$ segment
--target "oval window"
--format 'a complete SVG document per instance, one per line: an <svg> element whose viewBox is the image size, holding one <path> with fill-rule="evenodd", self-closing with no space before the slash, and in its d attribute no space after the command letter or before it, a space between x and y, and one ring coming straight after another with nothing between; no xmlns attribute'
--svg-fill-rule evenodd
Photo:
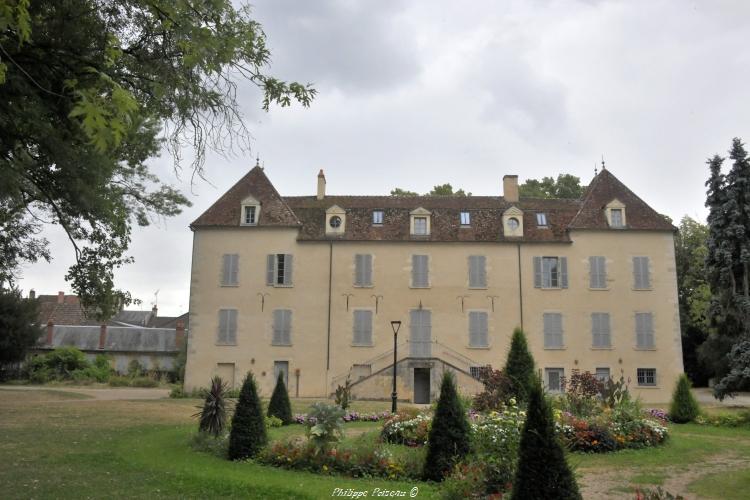
<svg viewBox="0 0 750 500"><path fill-rule="evenodd" d="M512 218L509 218L507 223L510 230L514 231L518 228L520 224L518 219L514 217L510 217Z"/></svg>
<svg viewBox="0 0 750 500"><path fill-rule="evenodd" d="M340 217L338 216L332 216L329 220L329 225L333 228L339 228L341 225L342 221Z"/></svg>

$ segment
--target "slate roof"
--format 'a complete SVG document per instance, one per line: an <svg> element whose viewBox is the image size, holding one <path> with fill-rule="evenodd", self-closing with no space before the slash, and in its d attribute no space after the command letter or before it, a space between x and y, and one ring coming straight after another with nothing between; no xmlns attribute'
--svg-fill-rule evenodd
<svg viewBox="0 0 750 500"><path fill-rule="evenodd" d="M63 303L58 303L58 295L39 295L37 298L40 305L38 317L39 324L45 326L50 320L53 324L60 325L99 325L100 323L92 319L94 315L90 314L87 316L85 311L80 304L78 297L73 295L68 295L64 296Z"/></svg>
<svg viewBox="0 0 750 500"><path fill-rule="evenodd" d="M176 336L175 329L159 328L108 327L103 352L129 352L170 353L179 351L175 344ZM99 326L54 326L51 348L67 346L89 351L98 350L100 330ZM39 340L40 345L45 342L46 335L42 335Z"/></svg>
<svg viewBox="0 0 750 500"><path fill-rule="evenodd" d="M500 196L425 196L405 197L383 196L326 196L320 201L314 196L280 197L261 168L255 167L191 225L192 230L204 227L237 227L243 230L253 230L255 226L240 226L241 201L250 194L262 203L258 226L299 226L299 241L339 240L354 241L416 241L420 240L441 242L460 241L489 242L513 241L534 242L570 242L569 230L611 230L615 231L642 230L675 231L675 229L664 216L657 213L624 185L608 170L604 169L592 180L580 200L521 198L518 202L510 203ZM520 238L506 238L503 233L502 213L513 205L524 212L524 236ZM410 234L410 212L419 207L431 211L431 231L429 236L419 237ZM346 211L345 232L337 235L325 235L325 211L335 204ZM604 206L616 198L623 203L626 211L627 228L609 229L604 212ZM372 212L376 208L384 211L383 225L372 225ZM471 227L460 227L459 213L467 210L471 215ZM547 227L537 226L536 215L540 211L546 214Z"/></svg>

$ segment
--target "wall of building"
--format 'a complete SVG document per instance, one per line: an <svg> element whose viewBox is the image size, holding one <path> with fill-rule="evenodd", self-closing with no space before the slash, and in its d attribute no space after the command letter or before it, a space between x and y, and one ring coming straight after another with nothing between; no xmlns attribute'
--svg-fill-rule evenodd
<svg viewBox="0 0 750 500"><path fill-rule="evenodd" d="M232 375L237 387L248 370L255 372L263 395L269 396L274 386L273 361L289 361L289 394L327 396L345 376L353 365L373 361L373 368L393 346L392 320L402 320L399 342L409 337L409 311L420 307L432 311L432 339L457 358L453 361L464 371L471 365L503 366L513 328L521 324L521 298L519 294L519 246L512 243L297 242L295 229L265 228L224 228L196 230L194 240L186 389L206 386L213 374ZM667 401L682 365L672 233L663 232L607 231L580 231L572 233L573 244L526 244L520 245L523 323L539 369L564 368L567 376L575 369L594 371L598 367L609 367L613 377L631 379L630 389L649 403ZM569 289L543 290L533 288L533 256L567 256ZM294 254L294 287L287 288L265 286L266 254L289 253ZM377 296L379 304L373 322L373 346L367 347L352 346L353 310L374 309ZM489 348L468 347L468 313L473 309L489 312ZM543 312L562 312L565 349L544 349L542 319ZM238 308L237 346L216 346L219 308ZM271 346L273 309L293 310L292 346ZM590 313L609 312L613 338L612 349L592 349ZM654 350L635 350L635 312L653 312L656 344ZM411 254L425 254L430 256L430 288L411 289ZM607 258L608 290L589 290L588 256L601 255ZM358 253L373 254L373 287L354 287L354 256ZM652 290L633 290L632 256L650 256ZM468 256L486 255L487 289L468 289ZM239 287L220 287L222 254L239 253ZM636 387L636 368L657 368L657 386L646 388ZM330 351L328 347L329 258L331 262ZM375 388L388 384L371 382L365 392L375 398ZM464 391L474 391L477 387L465 382ZM263 311L259 294L267 294ZM409 381L401 381L404 392L409 390ZM389 385L382 397L391 397ZM294 371L300 370L298 388Z"/></svg>

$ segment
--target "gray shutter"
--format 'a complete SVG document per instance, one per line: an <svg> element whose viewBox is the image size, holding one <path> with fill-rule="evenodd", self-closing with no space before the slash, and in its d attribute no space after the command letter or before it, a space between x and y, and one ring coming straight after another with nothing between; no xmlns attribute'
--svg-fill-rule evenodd
<svg viewBox="0 0 750 500"><path fill-rule="evenodd" d="M599 317L598 313L592 313L591 316L592 340L592 347L600 347L600 334L599 321Z"/></svg>
<svg viewBox="0 0 750 500"><path fill-rule="evenodd" d="M293 254L285 254L284 261L284 280L283 284L290 287L293 283L292 273L293 273Z"/></svg>
<svg viewBox="0 0 750 500"><path fill-rule="evenodd" d="M602 347L611 347L611 336L610 317L609 313L602 313L601 316L601 329L602 343Z"/></svg>
<svg viewBox="0 0 750 500"><path fill-rule="evenodd" d="M552 323L551 314L545 313L543 315L544 343L544 347L552 347Z"/></svg>
<svg viewBox="0 0 750 500"><path fill-rule="evenodd" d="M360 311L356 310L353 313L353 344L357 345L362 344L362 340L361 336L362 328L361 324L362 320L360 313Z"/></svg>
<svg viewBox="0 0 750 500"><path fill-rule="evenodd" d="M598 275L600 282L601 288L607 288L607 280L606 261L606 257L602 256L598 258L599 267L598 268Z"/></svg>
<svg viewBox="0 0 750 500"><path fill-rule="evenodd" d="M235 309L231 309L227 311L228 315L227 341L228 344L236 345L237 341L237 315L238 311Z"/></svg>
<svg viewBox="0 0 750 500"><path fill-rule="evenodd" d="M473 347L479 346L479 329L478 312L469 312L469 345Z"/></svg>
<svg viewBox="0 0 750 500"><path fill-rule="evenodd" d="M268 254L267 257L266 281L266 285L274 286L275 282L275 278L276 272L275 273L276 261L276 254Z"/></svg>
<svg viewBox="0 0 750 500"><path fill-rule="evenodd" d="M591 256L589 259L590 281L589 288L599 288L598 262L598 258Z"/></svg>
<svg viewBox="0 0 750 500"><path fill-rule="evenodd" d="M229 285L230 276L231 260L231 255L225 253L222 257L222 266L221 285Z"/></svg>
<svg viewBox="0 0 750 500"><path fill-rule="evenodd" d="M361 329L361 338L360 342L365 345L369 345L372 344L372 311L360 311L362 316Z"/></svg>
<svg viewBox="0 0 750 500"><path fill-rule="evenodd" d="M372 254L365 254L363 261L364 268L363 275L363 284L366 286L373 286L372 273L373 269L372 268Z"/></svg>
<svg viewBox="0 0 750 500"><path fill-rule="evenodd" d="M484 256L469 256L469 286L473 288L482 288L486 287L486 269L485 262L486 260Z"/></svg>
<svg viewBox="0 0 750 500"><path fill-rule="evenodd" d="M280 344L282 335L281 334L283 326L283 311L278 309L273 311L273 329L272 344Z"/></svg>
<svg viewBox="0 0 750 500"><path fill-rule="evenodd" d="M559 257L560 273L560 278L561 288L568 288L568 279L567 258L565 257Z"/></svg>
<svg viewBox="0 0 750 500"><path fill-rule="evenodd" d="M650 288L651 284L650 282L649 257L641 257L641 265L642 267L641 272L643 283L643 288Z"/></svg>
<svg viewBox="0 0 750 500"><path fill-rule="evenodd" d="M644 337L645 341L645 347L653 347L654 345L653 317L651 313L645 313L644 318L644 329L645 333Z"/></svg>
<svg viewBox="0 0 750 500"><path fill-rule="evenodd" d="M643 279L641 269L641 257L633 257L633 262L634 284L634 288L638 289L643 287Z"/></svg>
<svg viewBox="0 0 750 500"><path fill-rule="evenodd" d="M542 261L541 257L533 257L534 279L534 288L542 288Z"/></svg>
<svg viewBox="0 0 750 500"><path fill-rule="evenodd" d="M292 316L292 310L284 310L284 324L283 337L284 343L290 345L291 343Z"/></svg>
<svg viewBox="0 0 750 500"><path fill-rule="evenodd" d="M217 338L217 343L222 344L227 343L227 339L228 323L228 311L224 309L219 309L219 322Z"/></svg>
<svg viewBox="0 0 750 500"><path fill-rule="evenodd" d="M428 256L424 255L412 255L412 287L427 287L429 282L428 275Z"/></svg>
<svg viewBox="0 0 750 500"><path fill-rule="evenodd" d="M238 280L239 268L238 270L239 262L239 254L231 254L230 257L230 265L229 280L229 284L234 285L238 285Z"/></svg>
<svg viewBox="0 0 750 500"><path fill-rule="evenodd" d="M561 313L544 313L543 317L544 321L544 341L545 347L562 347L563 344L562 317Z"/></svg>
<svg viewBox="0 0 750 500"><path fill-rule="evenodd" d="M358 254L355 254L354 265L355 263L354 276L354 286L362 286L362 255Z"/></svg>

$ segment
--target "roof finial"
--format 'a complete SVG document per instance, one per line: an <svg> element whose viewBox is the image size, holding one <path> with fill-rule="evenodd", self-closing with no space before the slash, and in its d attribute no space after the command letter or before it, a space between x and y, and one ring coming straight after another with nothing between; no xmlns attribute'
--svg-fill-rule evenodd
<svg viewBox="0 0 750 500"><path fill-rule="evenodd" d="M259 154L256 154L256 163L255 167L260 167Z"/></svg>
<svg viewBox="0 0 750 500"><path fill-rule="evenodd" d="M599 175L598 174L598 171L597 164L595 161L594 172L595 170L595 176Z"/></svg>
<svg viewBox="0 0 750 500"><path fill-rule="evenodd" d="M601 161L602 166L602 170L606 170L606 168L603 153L602 155L602 163Z"/></svg>

